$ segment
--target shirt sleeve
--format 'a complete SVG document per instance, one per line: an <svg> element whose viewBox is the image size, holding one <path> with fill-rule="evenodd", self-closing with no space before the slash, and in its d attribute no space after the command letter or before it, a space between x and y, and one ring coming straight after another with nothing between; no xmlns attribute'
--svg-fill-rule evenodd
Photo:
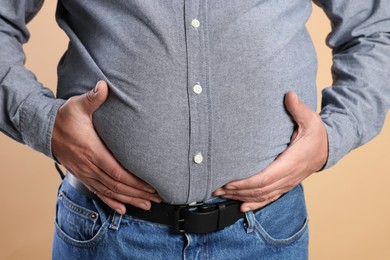
<svg viewBox="0 0 390 260"><path fill-rule="evenodd" d="M51 91L38 82L34 74L24 67L25 57L22 47L22 45L28 41L29 35L26 25L34 16L42 6L43 0L0 0L0 131L17 141L25 144L40 152L52 158L51 145L52 130L57 110L66 101L56 99Z"/></svg>
<svg viewBox="0 0 390 260"><path fill-rule="evenodd" d="M329 149L328 160L324 169L332 166L351 150L366 143L380 132L383 126L390 103L390 0L314 0L325 12L331 22L332 30L327 39L328 46L332 48L333 60L332 72L333 78L333 86L324 89L322 93L322 109L320 115L327 129Z"/></svg>

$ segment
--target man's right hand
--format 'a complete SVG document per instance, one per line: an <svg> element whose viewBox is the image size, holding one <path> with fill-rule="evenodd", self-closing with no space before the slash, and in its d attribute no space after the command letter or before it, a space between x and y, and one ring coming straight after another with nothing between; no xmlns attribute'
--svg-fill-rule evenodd
<svg viewBox="0 0 390 260"><path fill-rule="evenodd" d="M108 87L105 81L99 81L94 89L82 95L71 97L58 111L54 125L52 137L52 153L61 164L81 181L93 192L103 200L107 205L122 215L126 212L125 203L147 210L151 207L150 201L161 202L161 199L154 189L149 185L124 169L116 160L102 141L95 130L92 119L92 114L104 103L108 96Z"/></svg>

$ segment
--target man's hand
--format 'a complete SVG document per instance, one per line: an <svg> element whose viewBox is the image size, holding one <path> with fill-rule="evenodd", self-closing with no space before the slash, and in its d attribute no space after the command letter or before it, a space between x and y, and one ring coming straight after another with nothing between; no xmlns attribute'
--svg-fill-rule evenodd
<svg viewBox="0 0 390 260"><path fill-rule="evenodd" d="M291 190L302 181L314 172L320 170L327 161L328 149L327 135L326 130L318 114L300 101L294 92L289 92L286 96L285 100L286 108L296 123L297 127L292 136L291 142L285 151L278 156L275 161L259 173L249 178L229 183L214 192L214 196L219 196L230 199L239 200L244 202L241 207L241 211L246 211L258 209L276 200L285 193Z"/></svg>
<svg viewBox="0 0 390 260"><path fill-rule="evenodd" d="M108 96L108 89L107 84L103 81L99 81L94 89L82 95L70 98L58 111L54 126L52 138L52 150L54 155L61 164L81 181L110 207L122 214L126 213L125 203L131 204L137 207L147 210L151 207L150 201L161 202L161 198L156 193L155 189L132 174L128 172L119 164L108 150L98 135L94 128L92 120L92 114L104 103Z"/></svg>

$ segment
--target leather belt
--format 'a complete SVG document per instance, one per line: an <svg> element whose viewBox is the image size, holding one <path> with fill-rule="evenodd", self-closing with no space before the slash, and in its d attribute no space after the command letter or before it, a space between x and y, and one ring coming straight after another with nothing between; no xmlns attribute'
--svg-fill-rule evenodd
<svg viewBox="0 0 390 260"><path fill-rule="evenodd" d="M146 211L128 204L126 206L126 214L130 216L151 222L167 225L171 226L176 233L207 233L217 231L233 224L246 215L242 212L240 210L241 201L228 200L214 204L199 203L194 205L173 205L165 203L157 203L151 202L151 209ZM81 182L73 175L68 172L66 177L70 185L85 196L95 200L102 201L93 193Z"/></svg>

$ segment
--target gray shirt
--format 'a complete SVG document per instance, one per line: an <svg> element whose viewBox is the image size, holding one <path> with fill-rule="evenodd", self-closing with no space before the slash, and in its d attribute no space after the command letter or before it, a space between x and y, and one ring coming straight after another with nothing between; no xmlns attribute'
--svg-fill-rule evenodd
<svg viewBox="0 0 390 260"><path fill-rule="evenodd" d="M99 79L107 80L111 91L108 100L94 115L95 127L105 143L120 163L127 169L155 187L167 203L186 203L205 200L217 188L228 182L257 174L288 146L295 124L284 108L284 96L290 90L296 91L302 100L316 110L316 54L305 25L311 13L311 1L307 0L141 0L94 0L58 0L57 22L69 37L69 46L58 66L58 99L37 81L33 74L25 68L22 47L29 37L26 25L41 7L42 0L0 0L0 129L7 135L51 157L51 133L57 109L70 97L90 90ZM316 0L330 18L333 28L326 41L333 50L333 86L324 90L321 115L327 130L329 142L329 157L325 168L330 167L346 154L375 136L381 129L390 103L390 0Z"/></svg>

